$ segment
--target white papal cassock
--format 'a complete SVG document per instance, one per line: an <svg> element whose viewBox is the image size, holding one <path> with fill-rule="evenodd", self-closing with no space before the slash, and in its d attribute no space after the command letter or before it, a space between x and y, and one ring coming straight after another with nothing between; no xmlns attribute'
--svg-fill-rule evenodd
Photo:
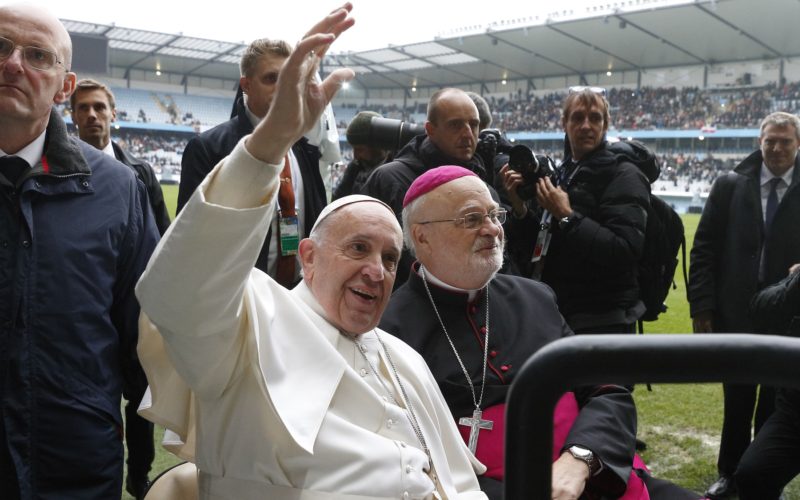
<svg viewBox="0 0 800 500"><path fill-rule="evenodd" d="M177 433L182 441L171 448L180 456L196 463L200 472L201 498L269 499L346 499L433 498L483 499L475 475L484 470L464 446L437 385L423 359L407 345L385 332L378 332L392 358L414 409L432 455L432 469L403 409L394 404L355 345L325 319L323 311L304 282L289 292L253 266L272 218L281 165L269 165L254 159L240 142L227 160L225 186L219 174L222 163L211 172L165 235L136 288L143 312L138 350L151 387L139 411L143 416ZM403 401L374 331L361 336L366 352L397 401ZM205 195L213 182L215 192L241 193L244 200L268 186L271 195L248 209L234 209L208 202Z"/></svg>

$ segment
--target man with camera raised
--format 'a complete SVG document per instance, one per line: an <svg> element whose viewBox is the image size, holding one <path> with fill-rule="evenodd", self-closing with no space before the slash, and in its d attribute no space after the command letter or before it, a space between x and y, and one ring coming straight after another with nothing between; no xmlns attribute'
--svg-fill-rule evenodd
<svg viewBox="0 0 800 500"><path fill-rule="evenodd" d="M637 265L642 254L649 201L649 183L642 171L634 164L624 161L607 149L606 135L610 119L604 89L593 87L572 87L564 103L562 122L565 133L565 159L555 176L539 176L535 186L535 197L539 210L528 212L528 204L519 194L525 183L521 173L505 167L500 172L515 217L526 217L530 221L528 234L521 238L509 238L509 245L515 246L517 255L525 255L524 264L533 263L531 273L553 288L556 293L559 309L575 333L634 333L636 321L646 309L640 299L637 278Z"/></svg>

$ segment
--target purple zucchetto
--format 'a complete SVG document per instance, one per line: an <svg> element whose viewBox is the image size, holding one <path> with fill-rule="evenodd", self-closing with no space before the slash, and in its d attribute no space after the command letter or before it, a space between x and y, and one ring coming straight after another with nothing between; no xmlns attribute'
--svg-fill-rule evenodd
<svg viewBox="0 0 800 500"><path fill-rule="evenodd" d="M478 176L473 172L460 166L448 165L430 169L415 179L407 191L403 201L403 208L421 196L446 183L459 178L469 176Z"/></svg>

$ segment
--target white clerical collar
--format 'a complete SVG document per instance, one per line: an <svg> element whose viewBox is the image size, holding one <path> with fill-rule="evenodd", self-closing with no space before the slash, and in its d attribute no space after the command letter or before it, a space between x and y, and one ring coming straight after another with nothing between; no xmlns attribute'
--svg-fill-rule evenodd
<svg viewBox="0 0 800 500"><path fill-rule="evenodd" d="M114 151L112 142L109 139L109 141L102 151L107 155L112 157L116 159L115 153Z"/></svg>
<svg viewBox="0 0 800 500"><path fill-rule="evenodd" d="M15 153L13 155L25 160L30 167L37 165L44 154L44 148L46 133L46 128L39 136L26 146ZM6 156L9 154L1 150L0 151L0 157Z"/></svg>
<svg viewBox="0 0 800 500"><path fill-rule="evenodd" d="M424 270L426 279L431 283L443 289L451 291L460 293L464 293L468 295L468 300L470 301L474 300L478 293L483 287L480 289L471 290L463 289L449 285L438 278L434 275L426 268L421 264L418 273Z"/></svg>
<svg viewBox="0 0 800 500"><path fill-rule="evenodd" d="M762 162L762 165L760 177L760 185L763 186L778 176L774 175L764 162ZM793 172L795 168L793 164L781 177L787 186L791 184Z"/></svg>

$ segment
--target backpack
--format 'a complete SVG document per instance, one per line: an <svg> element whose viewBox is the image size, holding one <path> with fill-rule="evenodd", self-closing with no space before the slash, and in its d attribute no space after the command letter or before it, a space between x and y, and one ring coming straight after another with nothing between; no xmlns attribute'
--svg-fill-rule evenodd
<svg viewBox="0 0 800 500"><path fill-rule="evenodd" d="M648 210L643 253L638 266L638 278L640 297L647 309L638 322L642 331L641 321L656 321L659 315L667 310L665 300L671 287L677 288L674 282L674 276L678 262L677 254L682 247L685 261L685 240L683 223L678 214L664 201L651 193L649 197L650 206ZM637 166L645 175L651 184L660 176L660 167L654 154L640 142L629 140L621 140L607 145L607 149L613 153L619 161L627 161Z"/></svg>

